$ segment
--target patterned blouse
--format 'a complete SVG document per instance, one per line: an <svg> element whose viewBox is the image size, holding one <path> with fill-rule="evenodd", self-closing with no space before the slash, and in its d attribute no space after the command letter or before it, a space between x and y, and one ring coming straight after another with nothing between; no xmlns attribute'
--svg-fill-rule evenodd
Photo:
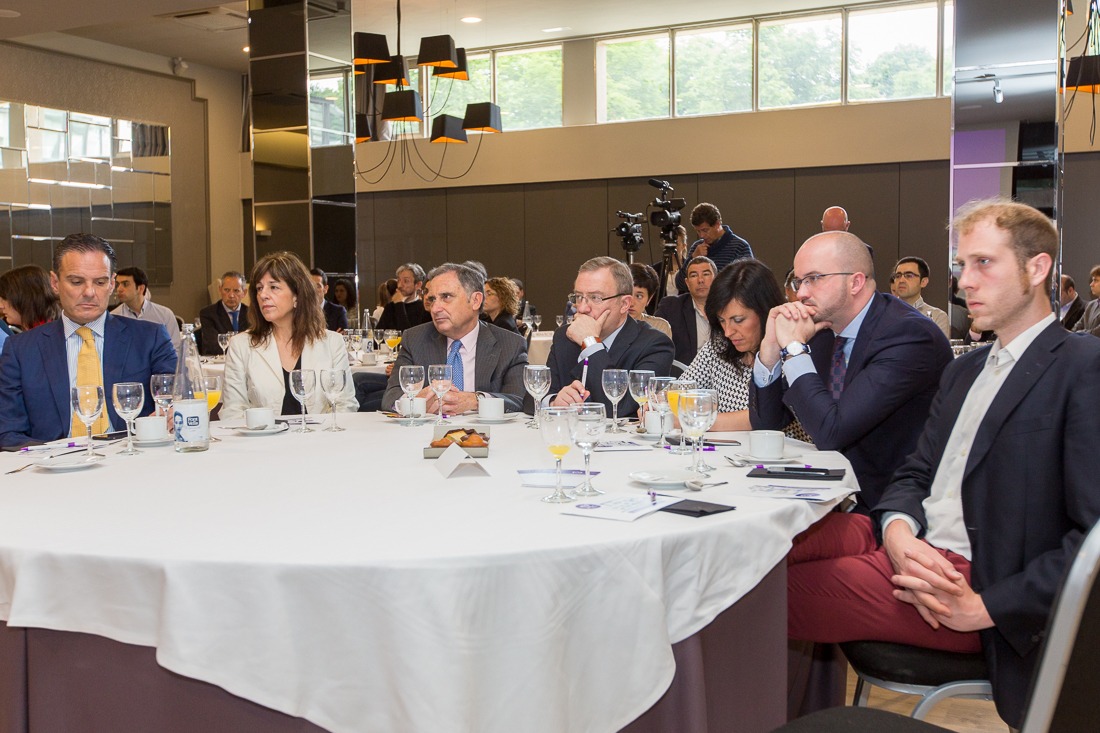
<svg viewBox="0 0 1100 733"><path fill-rule="evenodd" d="M743 364L732 364L720 358L715 351L712 340L708 340L699 350L695 358L681 378L694 380L701 389L716 389L718 394L718 408L720 413L741 411L748 409L749 397L749 381L752 376L752 368ZM795 418L784 430L786 436L812 444L812 439Z"/></svg>

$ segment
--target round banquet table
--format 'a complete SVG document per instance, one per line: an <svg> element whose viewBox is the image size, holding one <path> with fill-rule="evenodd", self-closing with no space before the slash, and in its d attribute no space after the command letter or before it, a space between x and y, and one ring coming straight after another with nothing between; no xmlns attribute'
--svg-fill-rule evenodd
<svg viewBox="0 0 1100 733"><path fill-rule="evenodd" d="M479 460L490 475L445 477L422 455L433 426L405 427L377 413L339 414L345 432L248 436L214 422L213 433L222 440L203 453L177 454L169 444L128 458L109 445L105 461L87 470L55 473L36 468L5 476L0 486L0 615L9 630L26 628L78 632L155 650L159 666L336 733L367 731L617 731L659 700L677 671L671 645L689 639L749 592L783 560L793 536L822 516L832 505L730 495L730 488L752 481L720 458L738 447L705 454L729 485L685 496L736 505L737 510L700 519L659 512L629 523L562 515L560 506L540 502L547 489L522 486L516 470L553 466L538 434L520 421L491 427L490 456ZM597 486L613 492L644 492L626 476L632 470L686 465L687 459L654 451L593 454ZM813 453L814 466L848 467L838 453ZM26 455L0 453L0 473L27 463ZM565 458L566 469L583 466L576 448ZM784 665L782 643L774 663Z"/></svg>

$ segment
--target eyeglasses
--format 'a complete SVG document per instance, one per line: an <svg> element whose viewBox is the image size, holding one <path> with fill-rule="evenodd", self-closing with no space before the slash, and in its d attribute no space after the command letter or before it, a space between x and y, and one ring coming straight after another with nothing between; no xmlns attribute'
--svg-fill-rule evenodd
<svg viewBox="0 0 1100 733"><path fill-rule="evenodd" d="M632 296L634 293L620 293L610 296L604 296L597 294L584 294L574 292L567 295L567 301L573 305L578 305L582 300L593 306L598 306L604 301L624 296Z"/></svg>
<svg viewBox="0 0 1100 733"><path fill-rule="evenodd" d="M911 272L896 272L893 276L894 279L899 278L904 278L908 280L917 279L921 276L917 273Z"/></svg>
<svg viewBox="0 0 1100 733"><path fill-rule="evenodd" d="M796 291L800 289L802 285L813 286L822 278L837 275L852 275L852 272L836 272L832 273L828 273L809 275L801 278L797 277L791 278L790 283L791 287Z"/></svg>

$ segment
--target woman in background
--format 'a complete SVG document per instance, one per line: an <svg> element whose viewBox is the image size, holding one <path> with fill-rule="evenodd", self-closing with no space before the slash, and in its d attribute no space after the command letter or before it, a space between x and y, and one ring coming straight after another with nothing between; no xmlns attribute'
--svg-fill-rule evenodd
<svg viewBox="0 0 1100 733"><path fill-rule="evenodd" d="M15 330L24 331L29 330L60 317L61 312L58 298L51 285L48 273L38 265L26 265L11 270L0 276L0 309L4 310L6 322Z"/></svg>
<svg viewBox="0 0 1100 733"><path fill-rule="evenodd" d="M511 279L503 277L494 277L485 281L485 298L483 308L485 314L491 324L516 333L520 333L516 318L519 300L517 287Z"/></svg>

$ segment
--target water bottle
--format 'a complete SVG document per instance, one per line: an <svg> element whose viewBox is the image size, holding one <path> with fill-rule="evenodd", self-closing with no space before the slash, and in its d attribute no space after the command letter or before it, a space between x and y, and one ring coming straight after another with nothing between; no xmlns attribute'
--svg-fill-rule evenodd
<svg viewBox="0 0 1100 733"><path fill-rule="evenodd" d="M193 324L185 324L182 334L173 392L173 418L175 437L175 451L181 452L206 451L209 446L209 414L198 349L193 336L194 328Z"/></svg>

